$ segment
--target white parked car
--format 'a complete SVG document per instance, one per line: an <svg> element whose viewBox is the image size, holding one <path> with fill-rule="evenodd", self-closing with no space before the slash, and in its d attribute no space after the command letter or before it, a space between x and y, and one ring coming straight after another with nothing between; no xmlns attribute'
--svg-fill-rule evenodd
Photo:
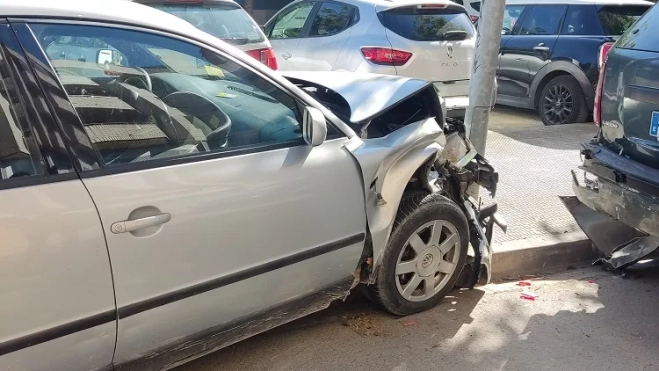
<svg viewBox="0 0 659 371"><path fill-rule="evenodd" d="M261 29L248 13L232 0L131 0L140 3L145 4L174 15L187 21L196 27L236 47L274 70L278 68L276 58L269 42Z"/></svg>
<svg viewBox="0 0 659 371"><path fill-rule="evenodd" d="M445 123L435 89L429 82L401 77L337 72L292 73L287 79L228 44L167 13L129 1L27 0L0 2L0 102L0 371L165 370L323 308L360 284L379 306L399 316L432 308L455 286L469 287L489 279L491 230L498 221L494 206L481 210L465 189L477 183L494 194L498 177L490 165L472 149L461 123Z"/></svg>
<svg viewBox="0 0 659 371"><path fill-rule="evenodd" d="M463 117L469 104L468 92L476 40L476 31L464 7L447 0L414 0L396 1L374 0L348 0L330 1L297 0L285 7L268 21L264 29L273 46L281 70L302 71L346 71L367 72L416 78L433 82L443 100L450 117Z"/></svg>
<svg viewBox="0 0 659 371"><path fill-rule="evenodd" d="M480 16L481 4L481 0L450 0L454 2L463 6L464 6L472 22L477 22Z"/></svg>

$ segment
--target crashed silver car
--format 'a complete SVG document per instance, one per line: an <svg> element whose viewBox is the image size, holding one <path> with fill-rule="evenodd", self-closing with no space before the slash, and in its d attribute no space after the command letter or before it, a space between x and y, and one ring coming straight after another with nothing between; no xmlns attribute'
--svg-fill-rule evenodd
<svg viewBox="0 0 659 371"><path fill-rule="evenodd" d="M165 370L323 308L360 285L376 303L394 314L405 315L431 308L454 286L471 287L490 278L490 239L495 224L502 224L493 205L481 210L466 189L478 185L495 194L498 174L471 146L460 122L445 122L435 87L423 81L387 76L338 73L280 75L245 54L173 16L128 1L42 1L1 2L0 14L7 19L0 27L0 171L0 228L3 242L0 251L0 369L5 370Z"/></svg>

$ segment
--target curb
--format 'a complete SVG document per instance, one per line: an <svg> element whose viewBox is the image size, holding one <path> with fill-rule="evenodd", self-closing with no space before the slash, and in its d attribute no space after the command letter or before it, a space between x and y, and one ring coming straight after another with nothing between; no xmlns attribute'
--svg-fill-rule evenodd
<svg viewBox="0 0 659 371"><path fill-rule="evenodd" d="M567 268L588 266L599 257L598 252L582 231L571 233L497 243L493 244L492 268L492 281L497 281L509 279L515 279L522 275L533 275Z"/></svg>

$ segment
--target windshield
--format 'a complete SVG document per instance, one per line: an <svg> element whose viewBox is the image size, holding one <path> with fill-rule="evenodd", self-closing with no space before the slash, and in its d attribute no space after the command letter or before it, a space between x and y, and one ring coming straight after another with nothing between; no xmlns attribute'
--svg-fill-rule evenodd
<svg viewBox="0 0 659 371"><path fill-rule="evenodd" d="M183 19L190 23L199 29L216 37L232 44L239 45L264 42L265 38L257 25L243 9L236 5L228 4L209 5L207 4L161 4L154 7Z"/></svg>
<svg viewBox="0 0 659 371"><path fill-rule="evenodd" d="M598 13L601 24L605 34L612 36L620 36L650 8L646 6L603 6L599 8Z"/></svg>

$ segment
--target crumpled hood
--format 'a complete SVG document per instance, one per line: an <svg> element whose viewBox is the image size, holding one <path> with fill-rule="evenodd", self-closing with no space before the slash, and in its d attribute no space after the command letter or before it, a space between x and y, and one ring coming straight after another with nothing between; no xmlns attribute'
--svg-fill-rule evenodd
<svg viewBox="0 0 659 371"><path fill-rule="evenodd" d="M325 87L342 96L350 106L350 121L356 123L368 120L417 92L427 87L430 83L420 80L396 76L362 73L331 71L296 72L290 71L281 71L282 75L293 82L300 80Z"/></svg>

